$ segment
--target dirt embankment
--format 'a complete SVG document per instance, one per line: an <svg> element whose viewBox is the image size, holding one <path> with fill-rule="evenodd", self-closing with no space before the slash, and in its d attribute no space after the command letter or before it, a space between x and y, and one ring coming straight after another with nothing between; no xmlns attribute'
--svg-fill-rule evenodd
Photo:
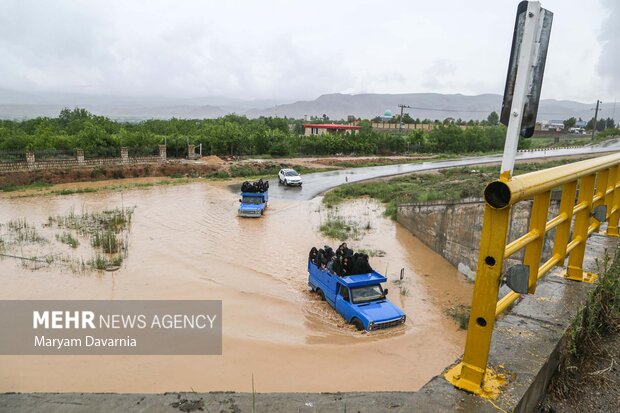
<svg viewBox="0 0 620 413"><path fill-rule="evenodd" d="M0 187L30 185L35 183L56 184L70 182L76 182L93 181L128 178L174 176L205 176L217 172L219 168L212 165L196 163L183 163L174 161L161 164L141 164L88 167L72 169L57 169L16 172L9 172L0 174Z"/></svg>
<svg viewBox="0 0 620 413"><path fill-rule="evenodd" d="M251 160L239 161L226 161L216 156L207 156L195 161L177 160L171 160L158 164L141 164L113 165L64 169L46 169L27 171L0 173L0 190L11 190L17 187L38 184L56 184L76 182L98 181L116 179L151 177L201 177L225 179L247 177L271 174L276 174L280 168L295 166L295 164L284 162ZM305 171L309 172L313 170L319 171L326 168L323 164L322 168L314 168L306 167Z"/></svg>

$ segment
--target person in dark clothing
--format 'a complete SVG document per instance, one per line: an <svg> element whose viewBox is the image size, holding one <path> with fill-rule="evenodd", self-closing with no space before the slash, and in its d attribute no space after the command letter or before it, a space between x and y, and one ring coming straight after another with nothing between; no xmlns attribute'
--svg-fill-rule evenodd
<svg viewBox="0 0 620 413"><path fill-rule="evenodd" d="M342 264L340 268L340 273L339 275L343 277L346 276L350 275L349 270L349 258L345 256L342 260Z"/></svg>
<svg viewBox="0 0 620 413"><path fill-rule="evenodd" d="M327 261L331 260L335 255L334 251L333 250L330 246L326 245L324 247L325 255L327 259Z"/></svg>
<svg viewBox="0 0 620 413"><path fill-rule="evenodd" d="M347 245L346 243L342 243L338 248L336 252L336 254L340 256L344 256L346 255L348 250Z"/></svg>
<svg viewBox="0 0 620 413"><path fill-rule="evenodd" d="M312 247L309 254L309 261L311 262L315 265L317 265L317 259L318 251L316 247Z"/></svg>
<svg viewBox="0 0 620 413"><path fill-rule="evenodd" d="M368 255L364 254L360 254L356 262L356 273L359 274L364 274L371 273L374 271L370 265L368 259L369 259Z"/></svg>
<svg viewBox="0 0 620 413"><path fill-rule="evenodd" d="M333 272L339 276L341 276L342 261L342 257L338 255L336 255L336 257L334 259L334 263L332 268Z"/></svg>
<svg viewBox="0 0 620 413"><path fill-rule="evenodd" d="M319 249L317 254L316 263L318 268L320 269L324 267L327 262L325 255L325 251L323 249Z"/></svg>

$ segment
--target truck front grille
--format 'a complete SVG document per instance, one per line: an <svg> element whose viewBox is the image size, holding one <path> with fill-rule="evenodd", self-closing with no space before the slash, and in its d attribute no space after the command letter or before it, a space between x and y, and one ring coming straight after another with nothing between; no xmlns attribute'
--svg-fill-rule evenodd
<svg viewBox="0 0 620 413"><path fill-rule="evenodd" d="M239 210L239 215L246 216L260 216L261 212L260 210L247 210L245 211Z"/></svg>
<svg viewBox="0 0 620 413"><path fill-rule="evenodd" d="M376 330L389 328L397 326L403 324L404 320L400 318L392 320L390 320L382 322L376 323L372 326L372 331Z"/></svg>

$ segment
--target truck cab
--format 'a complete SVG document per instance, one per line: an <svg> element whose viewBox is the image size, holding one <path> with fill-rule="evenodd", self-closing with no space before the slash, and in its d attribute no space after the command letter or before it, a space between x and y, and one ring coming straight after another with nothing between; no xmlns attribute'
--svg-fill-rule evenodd
<svg viewBox="0 0 620 413"><path fill-rule="evenodd" d="M391 302L387 297L388 290L383 288L381 284L387 282L387 278L376 272L341 277L325 268L321 269L309 260L308 265L309 285L312 290L318 293L322 300L326 300L348 323L352 324L359 330L374 331L404 324L406 320L406 314Z"/></svg>
<svg viewBox="0 0 620 413"><path fill-rule="evenodd" d="M242 192L239 200L240 204L238 212L238 215L242 217L261 217L266 209L268 201L268 192L266 191L264 192Z"/></svg>

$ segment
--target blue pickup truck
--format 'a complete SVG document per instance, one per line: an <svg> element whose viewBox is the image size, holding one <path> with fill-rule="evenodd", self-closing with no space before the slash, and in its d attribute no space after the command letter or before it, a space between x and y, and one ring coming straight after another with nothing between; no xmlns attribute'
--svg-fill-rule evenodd
<svg viewBox="0 0 620 413"><path fill-rule="evenodd" d="M267 207L268 201L268 192L269 182L260 180L255 182L244 182L241 187L241 198L239 199L240 205L238 212L238 215L242 217L261 217Z"/></svg>
<svg viewBox="0 0 620 413"><path fill-rule="evenodd" d="M258 217L262 216L267 206L268 200L268 192L241 192L240 205L238 212L238 215L242 217Z"/></svg>
<svg viewBox="0 0 620 413"><path fill-rule="evenodd" d="M376 272L340 277L326 269L320 269L312 262L308 261L309 284L312 290L318 293L322 300L326 300L347 322L352 324L359 330L374 331L404 324L406 319L406 314L387 299L388 290L382 288L381 284L387 281L386 277Z"/></svg>

